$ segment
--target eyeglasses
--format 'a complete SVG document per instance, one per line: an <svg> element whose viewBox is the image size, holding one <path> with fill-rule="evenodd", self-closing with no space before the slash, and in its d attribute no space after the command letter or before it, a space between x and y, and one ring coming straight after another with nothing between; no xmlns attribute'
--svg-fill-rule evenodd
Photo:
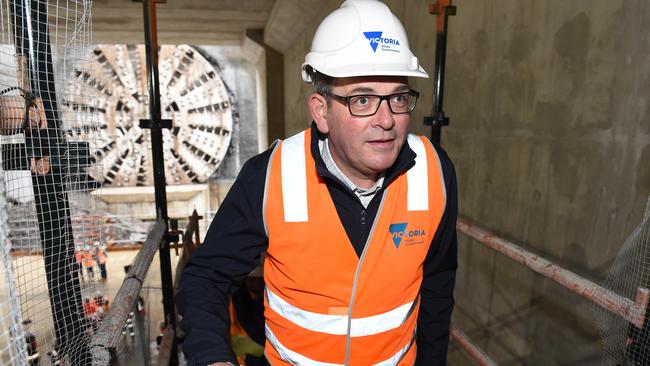
<svg viewBox="0 0 650 366"><path fill-rule="evenodd" d="M342 96L331 93L326 94L347 105L351 115L360 117L371 116L376 114L383 100L387 100L390 111L394 114L406 114L412 112L416 105L417 100L419 96L419 92L412 90L388 95L377 95L369 94L346 96Z"/></svg>

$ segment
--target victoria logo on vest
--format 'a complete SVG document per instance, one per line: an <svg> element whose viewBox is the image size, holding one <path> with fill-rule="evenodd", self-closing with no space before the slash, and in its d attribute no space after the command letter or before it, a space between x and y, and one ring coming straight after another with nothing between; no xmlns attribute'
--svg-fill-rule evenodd
<svg viewBox="0 0 650 366"><path fill-rule="evenodd" d="M395 224L390 224L389 229L391 236L396 248L399 248L400 244L404 241L404 245L424 244L425 230L423 229L417 229L407 230L408 223L393 223Z"/></svg>

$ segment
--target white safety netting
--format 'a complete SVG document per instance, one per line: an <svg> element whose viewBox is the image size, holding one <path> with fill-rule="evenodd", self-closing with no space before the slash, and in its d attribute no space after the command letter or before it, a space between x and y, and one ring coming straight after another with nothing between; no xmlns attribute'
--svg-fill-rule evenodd
<svg viewBox="0 0 650 366"><path fill-rule="evenodd" d="M648 308L635 311L639 314L630 314L637 316L644 316L645 318L641 327L637 326L620 316L609 312L601 308L596 308L595 313L596 322L600 329L604 348L602 366L641 366L650 365L650 322ZM650 287L650 200L649 198L643 220L634 230L625 242L616 258L603 286L622 296L635 301L639 292Z"/></svg>
<svg viewBox="0 0 650 366"><path fill-rule="evenodd" d="M102 247L101 214L94 209L94 197L89 194L101 185L89 176L96 164L90 149L99 129L95 115L90 82L81 87L72 82L83 70L91 53L91 0L0 0L0 245L0 364L5 365L82 365L88 362L88 342L104 309L100 306L90 307L87 301L99 296L102 286L98 255ZM82 138L73 138L78 130L86 131ZM92 260L92 266L83 267Z"/></svg>

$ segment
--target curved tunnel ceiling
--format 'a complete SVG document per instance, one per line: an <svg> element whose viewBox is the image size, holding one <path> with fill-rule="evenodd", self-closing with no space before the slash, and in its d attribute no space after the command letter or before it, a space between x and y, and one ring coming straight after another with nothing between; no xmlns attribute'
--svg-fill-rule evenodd
<svg viewBox="0 0 650 366"><path fill-rule="evenodd" d="M88 141L98 164L97 169L90 169L89 174L96 180L110 187L153 185L150 130L139 128L139 119L149 119L149 100L147 84L145 47L141 45L100 45L94 49L91 64L76 70L69 79L62 106L65 121L73 121L67 130L69 141ZM233 126L233 116L231 100L217 68L190 45L162 45L159 54L159 76L161 99L162 119L172 119L172 130L163 129L165 172L168 185L196 183L205 182L221 163L224 158L230 143ZM73 125L75 121L95 121L93 125Z"/></svg>

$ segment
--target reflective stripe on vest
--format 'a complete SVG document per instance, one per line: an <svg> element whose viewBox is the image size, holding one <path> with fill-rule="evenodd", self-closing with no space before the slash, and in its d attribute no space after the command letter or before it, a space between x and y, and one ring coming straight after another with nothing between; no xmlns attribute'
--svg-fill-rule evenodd
<svg viewBox="0 0 650 366"><path fill-rule="evenodd" d="M299 153L305 150L305 130L285 140L282 144L283 153L281 158L282 170L282 187L285 222L304 222L308 220L305 154ZM407 210L412 211L428 211L428 188L427 157L423 142L415 135L409 134L407 140L409 146L416 154L415 165L407 171L408 191Z"/></svg>
<svg viewBox="0 0 650 366"><path fill-rule="evenodd" d="M308 222L306 170L305 155L303 152L305 147L304 145L305 133L304 131L284 141L282 145L283 153L281 157L282 171L282 189L284 205L284 216L286 222Z"/></svg>
<svg viewBox="0 0 650 366"><path fill-rule="evenodd" d="M427 158L425 148L423 143L420 139L409 133L407 140L409 147L416 153L415 164L412 168L407 171L408 190L407 197L407 209L410 211L424 211L428 210L428 205L429 201L428 196L428 185Z"/></svg>
<svg viewBox="0 0 650 366"><path fill-rule="evenodd" d="M348 331L348 315L338 315L322 314L303 310L292 305L275 294L267 287L266 292L269 307L282 316L293 323L309 330L336 335L346 335ZM352 337L367 336L377 334L399 327L406 321L417 305L418 301L413 301L381 314L360 318L351 318L350 335Z"/></svg>
<svg viewBox="0 0 650 366"><path fill-rule="evenodd" d="M283 359L295 366L344 366L344 364L326 363L319 361L313 360L289 349L282 344L267 325L265 328L265 334L267 339L273 346ZM380 362L372 364L372 366L389 366L396 365L412 347L416 337L415 331L410 342L396 353L389 358Z"/></svg>
<svg viewBox="0 0 650 366"><path fill-rule="evenodd" d="M308 129L276 145L269 161L263 202L264 224L269 240L267 255L265 259L265 313L267 333L266 355L272 365L411 365L416 355L415 334L419 309L419 293L422 281L423 264L445 208L444 181L437 152L425 138L409 135L406 143L416 153L415 164L392 180L383 190L380 204L361 256L357 255L341 221L325 181L317 175L315 159L311 154L311 133Z"/></svg>

